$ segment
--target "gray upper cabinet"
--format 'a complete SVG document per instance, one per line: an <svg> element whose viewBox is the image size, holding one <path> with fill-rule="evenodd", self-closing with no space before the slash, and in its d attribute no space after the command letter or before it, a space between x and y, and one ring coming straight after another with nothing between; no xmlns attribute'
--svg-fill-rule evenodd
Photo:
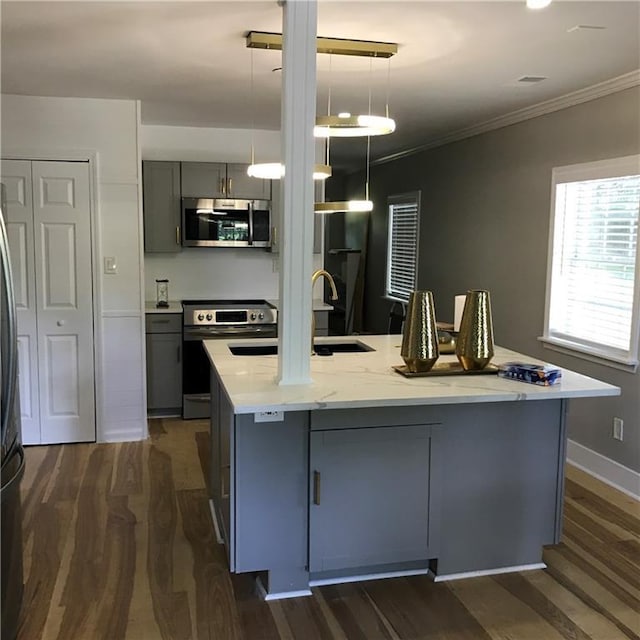
<svg viewBox="0 0 640 640"><path fill-rule="evenodd" d="M271 196L271 181L248 177L247 172L248 164L235 163L182 162L182 197L237 198L270 200Z"/></svg>
<svg viewBox="0 0 640 640"><path fill-rule="evenodd" d="M152 161L143 161L143 204L144 226L144 246L146 252L179 252L181 248L181 239L180 162Z"/></svg>

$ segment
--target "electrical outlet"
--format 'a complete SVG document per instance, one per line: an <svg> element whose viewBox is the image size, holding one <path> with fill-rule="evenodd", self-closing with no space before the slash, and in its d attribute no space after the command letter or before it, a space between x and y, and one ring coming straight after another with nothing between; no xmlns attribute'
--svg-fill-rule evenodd
<svg viewBox="0 0 640 640"><path fill-rule="evenodd" d="M268 411L263 411L254 413L254 422L277 422L284 421L284 416L283 411Z"/></svg>
<svg viewBox="0 0 640 640"><path fill-rule="evenodd" d="M617 417L613 417L613 438L622 441L623 439L623 420Z"/></svg>

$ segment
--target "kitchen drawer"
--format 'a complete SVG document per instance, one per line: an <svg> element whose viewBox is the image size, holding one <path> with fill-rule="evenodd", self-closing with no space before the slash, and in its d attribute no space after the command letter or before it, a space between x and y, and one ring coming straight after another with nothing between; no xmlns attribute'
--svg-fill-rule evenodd
<svg viewBox="0 0 640 640"><path fill-rule="evenodd" d="M318 431L375 427L442 424L444 418L442 409L438 406L400 406L394 407L361 408L356 411L348 409L334 409L315 411L310 411L310 431Z"/></svg>
<svg viewBox="0 0 640 640"><path fill-rule="evenodd" d="M145 316L145 327L146 333L182 333L182 314L169 314L165 313L161 314L155 313L147 313Z"/></svg>

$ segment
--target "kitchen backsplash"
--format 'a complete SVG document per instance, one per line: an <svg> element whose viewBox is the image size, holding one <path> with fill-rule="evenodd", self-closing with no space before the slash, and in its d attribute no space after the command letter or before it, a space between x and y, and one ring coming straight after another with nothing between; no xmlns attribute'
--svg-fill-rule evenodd
<svg viewBox="0 0 640 640"><path fill-rule="evenodd" d="M145 276L145 300L154 301L157 293L155 280L165 278L169 280L169 299L174 300L208 298L262 298L269 299L278 298L279 281L278 264L278 256L265 251L255 250L224 248L209 249L205 248L184 249L179 254L145 254L144 262ZM313 270L322 267L322 255L313 255Z"/></svg>

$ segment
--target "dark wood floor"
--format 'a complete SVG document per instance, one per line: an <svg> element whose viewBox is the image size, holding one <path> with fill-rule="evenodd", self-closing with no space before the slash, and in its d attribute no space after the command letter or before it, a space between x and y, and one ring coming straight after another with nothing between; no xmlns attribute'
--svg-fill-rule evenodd
<svg viewBox="0 0 640 640"><path fill-rule="evenodd" d="M421 576L314 588L312 597L265 603L256 594L251 577L229 575L223 549L215 543L205 482L209 445L206 421L151 420L151 438L144 442L114 444L35 447L27 449L27 472L22 486L25 547L25 595L19 640L171 640L175 639L258 640L446 640L607 640L640 639L640 503L573 469L568 468L563 542L544 551L545 570L435 584Z"/></svg>

